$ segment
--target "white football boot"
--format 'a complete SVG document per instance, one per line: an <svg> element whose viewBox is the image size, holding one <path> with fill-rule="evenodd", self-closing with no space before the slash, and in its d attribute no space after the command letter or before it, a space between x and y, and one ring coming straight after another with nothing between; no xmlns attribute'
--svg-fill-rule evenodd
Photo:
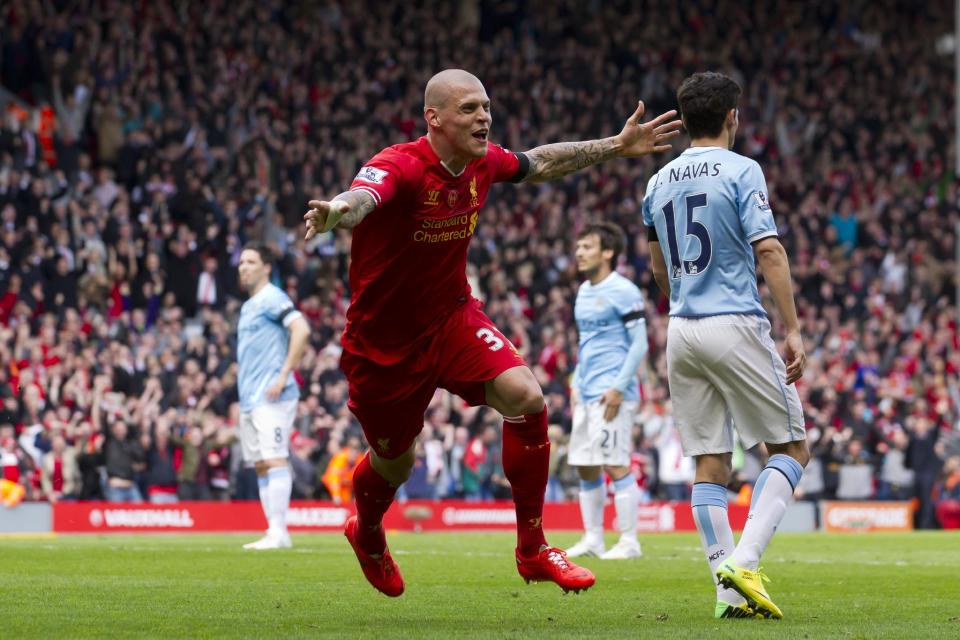
<svg viewBox="0 0 960 640"><path fill-rule="evenodd" d="M589 536L585 536L566 551L568 557L601 557L605 552L605 548L602 540L591 539Z"/></svg>
<svg viewBox="0 0 960 640"><path fill-rule="evenodd" d="M266 550L286 548L290 548L293 546L289 533L275 534L269 531L266 536L257 541L245 544L243 548L249 550Z"/></svg>
<svg viewBox="0 0 960 640"><path fill-rule="evenodd" d="M625 539L621 538L614 546L600 556L601 559L608 560L632 559L641 557L642 553L640 543L634 539Z"/></svg>

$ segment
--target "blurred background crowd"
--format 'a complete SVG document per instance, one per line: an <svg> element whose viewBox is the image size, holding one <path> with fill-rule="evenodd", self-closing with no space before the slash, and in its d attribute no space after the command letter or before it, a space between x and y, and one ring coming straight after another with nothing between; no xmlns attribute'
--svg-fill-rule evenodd
<svg viewBox="0 0 960 640"><path fill-rule="evenodd" d="M422 136L422 90L430 74L455 65L479 75L493 101L493 140L517 151L547 142L613 135L642 97L650 114L675 107L674 88L694 70L721 69L743 84L737 150L761 162L792 268L811 366L800 384L813 459L798 496L916 499L919 526L937 526L937 506L960 497L960 339L956 298L958 189L953 163L953 57L943 45L953 26L952 2L752 3L750 11L734 0L635 3L622 1L442 2L156 2L13 0L0 8L0 84L4 93L0 145L0 459L3 476L25 484L32 499L219 499L256 497L256 479L239 463L234 322L243 297L235 276L240 250L247 240L266 240L282 255L272 275L311 322L311 341L297 374L303 396L291 448L296 496L349 501L351 467L366 445L346 405L346 385L338 365L351 234L338 231L304 243L301 219L308 199L342 192L364 160L385 146ZM570 421L568 381L576 358L574 234L589 219L618 222L629 236L620 269L647 294L650 349L635 433L634 471L647 497L683 499L692 479L692 464L681 456L665 376L666 303L653 284L639 206L648 176L673 154L603 164L554 184L494 187L470 249L468 277L490 316L526 357L545 389L554 444L549 499L570 499L577 482L564 460ZM408 498L510 496L499 461L499 415L439 391L427 413L414 474L403 490ZM757 477L762 451L738 452L736 492Z"/></svg>

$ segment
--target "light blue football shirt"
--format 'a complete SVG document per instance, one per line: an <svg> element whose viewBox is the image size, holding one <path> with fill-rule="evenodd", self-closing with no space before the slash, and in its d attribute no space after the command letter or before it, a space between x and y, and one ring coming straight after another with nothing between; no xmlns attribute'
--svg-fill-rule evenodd
<svg viewBox="0 0 960 640"><path fill-rule="evenodd" d="M671 316L701 317L725 314L767 315L759 298L752 242L778 234L768 199L765 179L758 162L720 147L692 147L661 169L649 181L642 208L644 224L655 227L667 267L671 289Z"/></svg>
<svg viewBox="0 0 960 640"><path fill-rule="evenodd" d="M292 321L301 316L286 293L276 286L269 283L242 305L238 326L238 387L241 411L245 413L266 402L265 391L276 379L282 369L288 352L289 334L287 328ZM291 372L279 400L299 399L299 388Z"/></svg>
<svg viewBox="0 0 960 640"><path fill-rule="evenodd" d="M608 390L612 388L630 349L632 341L628 328L642 322L643 340L646 341L646 333L642 293L634 283L616 272L612 273L595 286L588 280L581 284L575 302L574 312L579 334L578 362L575 382L580 398L587 402L597 400ZM624 391L624 400L639 400L637 378L635 373Z"/></svg>

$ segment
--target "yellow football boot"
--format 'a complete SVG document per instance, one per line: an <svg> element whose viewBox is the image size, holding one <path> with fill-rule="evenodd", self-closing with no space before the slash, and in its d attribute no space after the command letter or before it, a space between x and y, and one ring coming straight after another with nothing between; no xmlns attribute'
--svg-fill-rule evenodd
<svg viewBox="0 0 960 640"><path fill-rule="evenodd" d="M730 604L722 601L717 601L715 608L715 618L720 619L733 619L756 618L763 618L763 615L753 610L745 603L737 605Z"/></svg>
<svg viewBox="0 0 960 640"><path fill-rule="evenodd" d="M781 611L771 600L764 587L763 582L769 582L769 578L759 569L755 571L736 566L728 561L719 567L716 574L720 584L726 588L732 588L745 598L750 609L767 618L783 619L783 615Z"/></svg>

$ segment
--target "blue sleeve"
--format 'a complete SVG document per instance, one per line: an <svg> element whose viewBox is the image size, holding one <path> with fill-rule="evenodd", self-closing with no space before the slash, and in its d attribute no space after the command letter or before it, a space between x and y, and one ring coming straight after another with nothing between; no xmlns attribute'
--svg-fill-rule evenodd
<svg viewBox="0 0 960 640"><path fill-rule="evenodd" d="M615 294L612 301L619 315L624 322L625 328L630 339L630 346L627 355L613 386L623 393L634 378L641 362L647 351L648 347L646 324L643 312L644 305L642 294L639 289L630 281Z"/></svg>
<svg viewBox="0 0 960 640"><path fill-rule="evenodd" d="M648 349L648 343L645 319L640 319L627 329L631 342L627 355L614 383L614 387L622 392L626 391L631 382L635 377L638 369Z"/></svg>
<svg viewBox="0 0 960 640"><path fill-rule="evenodd" d="M653 189L655 185L657 176L655 175L648 183L647 188L642 203L642 218L645 225L649 227L654 225L654 221L650 207L651 207L650 203L652 196Z"/></svg>
<svg viewBox="0 0 960 640"><path fill-rule="evenodd" d="M747 241L752 242L766 237L778 235L776 226L769 202L766 182L758 163L750 161L739 178L737 183L739 215L742 227Z"/></svg>
<svg viewBox="0 0 960 640"><path fill-rule="evenodd" d="M286 293L278 289L270 298L267 304L267 313L272 320L286 327L295 318L301 314L296 309L292 301Z"/></svg>
<svg viewBox="0 0 960 640"><path fill-rule="evenodd" d="M642 294L638 287L628 280L622 279L623 286L619 286L610 296L610 301L625 324L629 327L631 322L643 317L644 302Z"/></svg>

